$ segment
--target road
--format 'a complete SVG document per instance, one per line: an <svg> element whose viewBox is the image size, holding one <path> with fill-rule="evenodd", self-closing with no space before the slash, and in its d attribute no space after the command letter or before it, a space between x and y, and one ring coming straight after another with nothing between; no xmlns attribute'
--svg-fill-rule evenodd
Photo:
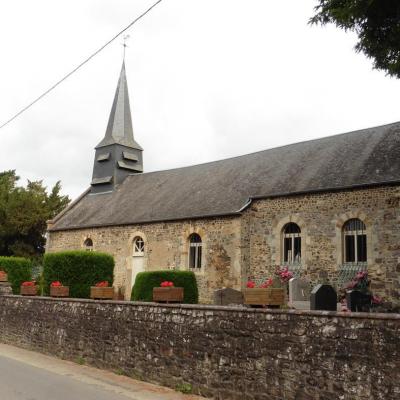
<svg viewBox="0 0 400 400"><path fill-rule="evenodd" d="M46 356L6 345L0 343L0 400L7 400L146 400L200 400L200 397L184 395L170 389L146 383L105 371Z"/></svg>

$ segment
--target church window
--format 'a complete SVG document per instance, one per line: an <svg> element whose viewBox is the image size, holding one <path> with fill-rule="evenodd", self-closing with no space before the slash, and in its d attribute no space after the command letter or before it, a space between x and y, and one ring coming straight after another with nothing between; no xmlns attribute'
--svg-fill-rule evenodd
<svg viewBox="0 0 400 400"><path fill-rule="evenodd" d="M189 240L189 268L201 268L202 266L202 240L201 238L198 234L194 233L190 235Z"/></svg>
<svg viewBox="0 0 400 400"><path fill-rule="evenodd" d="M293 223L289 223L284 226L282 233L283 251L283 263L286 265L301 265L301 229L297 224Z"/></svg>
<svg viewBox="0 0 400 400"><path fill-rule="evenodd" d="M354 218L349 220L344 224L343 229L344 258L344 263L355 263L353 264L366 263L367 261L367 242L366 227L364 223L360 220Z"/></svg>
<svg viewBox="0 0 400 400"><path fill-rule="evenodd" d="M86 251L93 251L93 242L91 238L87 238L84 242L84 246Z"/></svg>
<svg viewBox="0 0 400 400"><path fill-rule="evenodd" d="M134 240L133 245L134 243L134 254L137 255L143 255L145 249L145 245L144 241L142 237L136 237Z"/></svg>

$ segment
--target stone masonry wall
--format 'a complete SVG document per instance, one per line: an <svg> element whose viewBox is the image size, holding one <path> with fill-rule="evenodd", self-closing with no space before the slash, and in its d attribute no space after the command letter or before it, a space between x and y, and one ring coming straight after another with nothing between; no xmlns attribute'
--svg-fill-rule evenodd
<svg viewBox="0 0 400 400"><path fill-rule="evenodd" d="M281 236L284 225L289 222L295 222L301 228L302 244L302 275L309 278L315 284L327 277L334 282L338 275L338 269L343 263L343 252L342 229L345 222L352 218L359 218L365 223L367 232L367 255L368 271L371 278L374 292L390 300L400 300L400 187L382 187L368 189L285 197L255 201L245 214L249 224L248 238L250 245L250 267L247 273L247 277L260 279L271 276L276 266L282 264L282 243Z"/></svg>
<svg viewBox="0 0 400 400"><path fill-rule="evenodd" d="M145 240L145 248L143 266L145 270L173 269L188 270L188 237L195 232L201 236L203 244L203 267L195 271L199 288L200 302L212 302L214 289L224 287L241 288L241 241L240 229L241 219L228 217L223 218L190 220L181 222L171 222L126 226L97 228L56 232L50 232L46 250L48 252L83 249L85 239L91 238L96 251L106 252L114 256L116 266L114 274L114 287L124 290L126 299L130 299L130 293L133 282L131 282L133 263L133 241L135 237L140 236Z"/></svg>
<svg viewBox="0 0 400 400"><path fill-rule="evenodd" d="M151 303L101 302L86 300L57 300L49 298L25 298L18 296L0 296L0 341L6 343L115 371L175 388L179 384L186 383L192 386L193 392L216 399L247 400L396 400L400 397L400 315L370 314L266 310L205 306L156 305Z"/></svg>
<svg viewBox="0 0 400 400"><path fill-rule="evenodd" d="M294 222L300 226L302 239L302 276L307 277L314 283L320 282L327 277L333 282L337 279L339 267L343 264L342 228L347 219L358 218L365 223L367 231L368 267L374 292L390 300L400 300L400 187L385 187L257 200L239 217L204 219L126 226L97 228L50 233L47 248L49 252L65 250L82 249L85 239L89 237L93 240L95 250L108 252L114 256L116 262L115 277L115 286L125 289L125 299L129 298L131 288L133 240L136 236L142 236L145 241L144 270L149 270L169 268L188 269L188 236L194 232L199 233L203 241L203 269L195 271L200 291L200 301L204 303L211 302L213 290L223 287L241 288L247 279L264 279L271 276L276 266L281 265L282 246L281 235L284 224Z"/></svg>

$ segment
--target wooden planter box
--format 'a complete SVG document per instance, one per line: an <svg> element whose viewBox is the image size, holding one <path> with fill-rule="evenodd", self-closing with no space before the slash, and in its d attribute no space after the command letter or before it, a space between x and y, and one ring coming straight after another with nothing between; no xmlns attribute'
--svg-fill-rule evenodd
<svg viewBox="0 0 400 400"><path fill-rule="evenodd" d="M21 286L20 289L20 294L24 296L36 296L38 292L38 286Z"/></svg>
<svg viewBox="0 0 400 400"><path fill-rule="evenodd" d="M90 290L90 297L91 299L112 300L114 296L114 288L112 287L91 287Z"/></svg>
<svg viewBox="0 0 400 400"><path fill-rule="evenodd" d="M174 302L183 302L184 295L184 291L183 287L156 287L154 288L153 289L153 301L156 302L167 302L165 303Z"/></svg>
<svg viewBox="0 0 400 400"><path fill-rule="evenodd" d="M58 287L50 287L50 296L53 297L69 297L69 287L65 286L60 286Z"/></svg>
<svg viewBox="0 0 400 400"><path fill-rule="evenodd" d="M285 288L247 288L243 290L244 300L244 304L256 306L280 306L285 304Z"/></svg>
<svg viewBox="0 0 400 400"><path fill-rule="evenodd" d="M0 282L8 282L8 276L6 272L0 271Z"/></svg>

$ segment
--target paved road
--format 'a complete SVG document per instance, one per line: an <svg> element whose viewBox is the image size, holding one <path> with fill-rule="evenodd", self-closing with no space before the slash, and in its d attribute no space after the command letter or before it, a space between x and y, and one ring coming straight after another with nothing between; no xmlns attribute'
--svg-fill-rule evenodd
<svg viewBox="0 0 400 400"><path fill-rule="evenodd" d="M7 400L145 400L193 400L202 398L194 396L185 396L172 390L142 382L108 372L49 357L39 354L0 344L0 400Z"/></svg>

